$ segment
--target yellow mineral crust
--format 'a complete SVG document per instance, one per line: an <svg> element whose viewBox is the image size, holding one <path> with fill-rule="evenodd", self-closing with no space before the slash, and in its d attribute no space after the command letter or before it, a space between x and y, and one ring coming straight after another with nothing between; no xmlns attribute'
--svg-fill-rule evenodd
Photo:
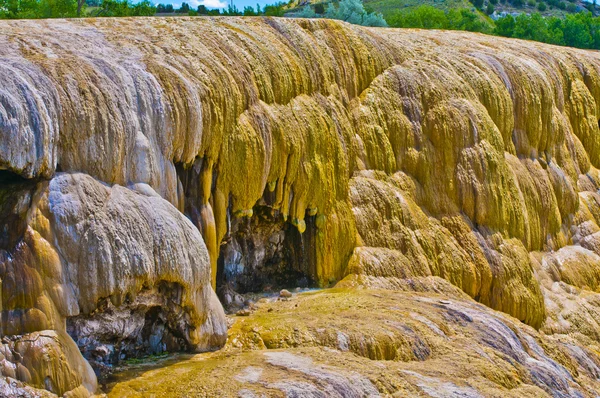
<svg viewBox="0 0 600 398"><path fill-rule="evenodd" d="M270 397L311 396L356 397L368 396L397 397L541 397L570 396L594 397L598 388L596 356L590 350L576 346L570 337L546 336L509 316L489 309L460 294L444 294L345 289L300 294L286 301L264 301L249 317L236 317L226 346L221 352L188 357L173 364L162 364L160 369L144 370L123 379L112 388L108 397L143 397L151 394L183 397L191 395L232 397L264 395Z"/></svg>
<svg viewBox="0 0 600 398"><path fill-rule="evenodd" d="M3 333L11 335L62 329L65 317L93 313L104 298L117 307L161 283L175 283L183 289L180 299L192 326L187 342L198 347L216 347L224 338L222 312L213 292L219 248L234 217L253 217L255 207L268 193L271 207L302 232L314 225L314 279L323 287L344 278L343 285L451 292L452 288L438 286L444 279L477 301L545 331L576 332L579 325L587 339L598 339L600 327L581 312L595 313L599 285L600 227L600 128L600 53L468 33L366 28L334 21L269 18L181 18L0 21L0 170L26 178L52 179L49 184L71 184L70 190L48 189L18 246L1 250ZM193 248L186 252L173 243L187 240ZM202 237L175 210L188 214ZM169 242L161 242L162 231L168 231ZM182 175L195 176L196 181L182 181Z"/></svg>

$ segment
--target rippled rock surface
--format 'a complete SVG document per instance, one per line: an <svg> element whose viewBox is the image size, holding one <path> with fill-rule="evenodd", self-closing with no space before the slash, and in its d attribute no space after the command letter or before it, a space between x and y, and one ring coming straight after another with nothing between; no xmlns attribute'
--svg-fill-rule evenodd
<svg viewBox="0 0 600 398"><path fill-rule="evenodd" d="M594 351L581 347L572 352L576 343L567 336L546 336L510 317L470 300L464 293L420 293L383 290L332 289L325 291L295 295L290 301L264 301L250 317L237 317L226 346L221 352L198 355L180 362L142 373L136 377L116 383L108 397L135 397L152 394L182 397L190 395L240 397L379 397L388 396L411 397L594 397L600 387L597 371L599 362ZM438 280L440 287L449 283Z"/></svg>
<svg viewBox="0 0 600 398"><path fill-rule="evenodd" d="M517 335L522 347L493 348L514 359L493 366L512 366L523 377L488 379L507 390L525 385L554 396L588 396L594 390L600 346L600 171L600 57L597 53L467 33L363 28L333 21L256 18L126 18L64 21L0 21L0 260L2 337L0 371L9 381L0 388L44 389L55 394L87 395L95 390L97 376L123 359L169 351L207 351L225 345L228 324L216 290L227 307L238 299L235 294L297 286L337 286L352 289L381 289L456 297L480 311L500 310L528 333ZM424 394L456 388L457 395L489 394L475 383L466 387L412 369L406 375ZM305 361L285 354L265 355L265 361L312 378ZM422 346L414 354L384 352L365 359L431 363ZM568 349L546 347L542 335L568 339ZM473 333L489 334L487 320L472 323ZM356 378L356 394L370 394L371 385ZM412 337L394 336L391 348ZM314 336L297 344L303 346L322 338ZM296 384L279 389L292 396ZM346 380L350 376L341 374L326 379Z"/></svg>

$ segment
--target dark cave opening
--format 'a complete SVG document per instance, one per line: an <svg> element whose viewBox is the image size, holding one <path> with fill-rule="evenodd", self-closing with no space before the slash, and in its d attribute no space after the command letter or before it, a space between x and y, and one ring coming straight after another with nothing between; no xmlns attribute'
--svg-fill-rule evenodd
<svg viewBox="0 0 600 398"><path fill-rule="evenodd" d="M311 216L307 213L305 217L306 229L302 234L288 219L287 222L274 205L275 193L266 188L263 197L253 208L252 217L235 217L229 208L229 229L218 250L217 271L217 294L227 309L229 305L228 293L238 294L272 292L285 288L302 288L315 286L316 248L315 250L316 229L315 216ZM202 227L194 215L199 213L202 197L214 197L214 192L206 193L205 189L214 189L218 170L202 158L196 158L193 164L185 165L176 162L176 170L185 198L185 213L202 233Z"/></svg>
<svg viewBox="0 0 600 398"><path fill-rule="evenodd" d="M177 301L182 295L182 285L161 281L151 289L143 289L133 301L126 302L116 307L107 298L99 300L97 308L92 314L84 314L66 318L67 333L73 338L82 354L90 363L101 383L105 383L117 366L144 358L163 355L168 353L188 351L192 348L185 336L187 324L186 313Z"/></svg>
<svg viewBox="0 0 600 398"><path fill-rule="evenodd" d="M253 216L232 220L231 229L221 245L217 266L217 282L218 290L226 288L242 294L275 291L283 288L306 287L314 286L315 262L315 243L316 229L314 217L306 216L306 231L301 234L295 226L285 221L281 215L268 206L255 206Z"/></svg>

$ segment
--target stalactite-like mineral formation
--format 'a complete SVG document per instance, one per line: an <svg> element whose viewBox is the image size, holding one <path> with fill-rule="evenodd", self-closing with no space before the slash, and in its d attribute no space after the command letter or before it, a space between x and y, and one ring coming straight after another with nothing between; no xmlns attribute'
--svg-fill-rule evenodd
<svg viewBox="0 0 600 398"><path fill-rule="evenodd" d="M473 380L467 387L423 375L424 369L397 370L405 380L395 384L388 375L364 371L365 382L308 365L292 353L276 351L252 362L335 383L341 396L382 393L452 391L474 397L511 391L518 396L594 396L600 372L600 54L468 33L364 28L333 21L259 18L126 18L61 21L0 21L0 288L1 296L0 395L42 389L57 395L86 396L97 389L97 375L123 359L169 351L208 351L224 346L227 338L227 321L216 291L226 302L237 293L294 286L333 286L353 291L344 302L324 293L313 312L298 313L305 325L279 332L276 325L258 339L260 328L276 315L266 312L252 340L237 330L227 349L281 349L306 346L335 348L354 353L356 370L367 369L366 360L422 361L421 369L443 357L456 366L491 366L481 374L470 368L446 376ZM334 317L338 305L378 308L357 289L384 289L382 304L401 300L402 319L375 317L369 310L354 317L373 317L372 321L325 331L317 315ZM476 362L469 360L469 338L478 352ZM281 384L279 390L292 395L295 387ZM303 353L319 358L315 350Z"/></svg>

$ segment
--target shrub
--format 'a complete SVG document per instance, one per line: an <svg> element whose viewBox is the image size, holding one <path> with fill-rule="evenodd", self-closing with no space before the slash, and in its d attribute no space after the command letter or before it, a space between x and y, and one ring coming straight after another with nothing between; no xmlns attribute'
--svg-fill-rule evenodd
<svg viewBox="0 0 600 398"><path fill-rule="evenodd" d="M387 26L387 23L381 14L373 13L367 13L365 10L361 0L342 0L337 7L331 3L330 3L325 12L324 16L331 19L342 20L354 24L366 26L378 26L382 27Z"/></svg>
<svg viewBox="0 0 600 398"><path fill-rule="evenodd" d="M501 36L508 37L513 37L515 26L515 18L511 15L507 15L503 17L496 20L496 25L494 30L494 34Z"/></svg>
<svg viewBox="0 0 600 398"><path fill-rule="evenodd" d="M316 16L316 14L312 7L309 4L302 8L302 9L296 16L299 18L315 18Z"/></svg>

